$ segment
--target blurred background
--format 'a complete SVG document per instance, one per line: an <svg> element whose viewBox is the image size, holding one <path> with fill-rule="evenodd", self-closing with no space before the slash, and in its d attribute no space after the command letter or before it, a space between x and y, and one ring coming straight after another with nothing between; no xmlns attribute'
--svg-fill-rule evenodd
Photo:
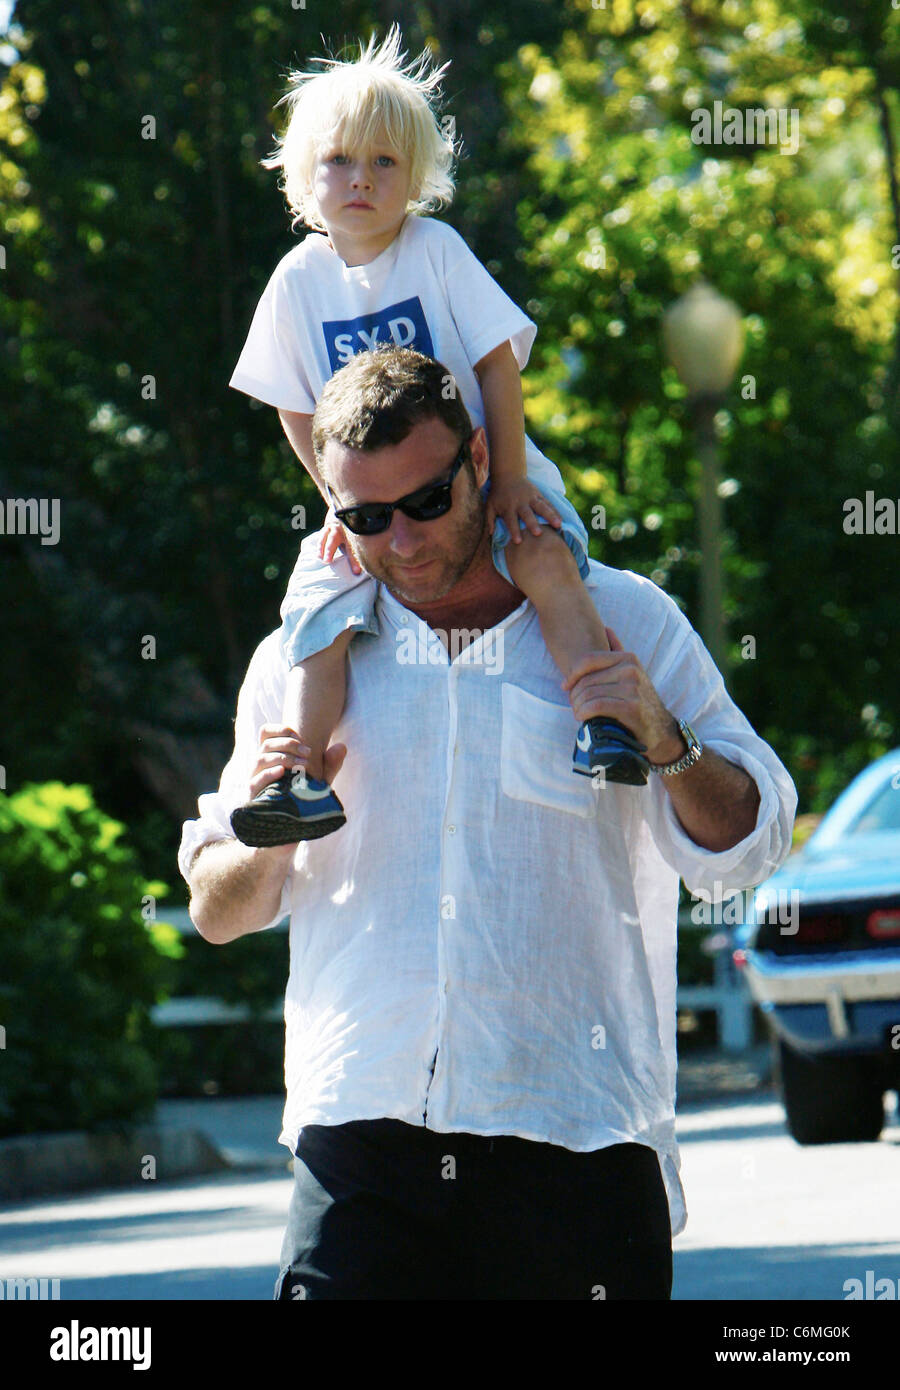
<svg viewBox="0 0 900 1390"><path fill-rule="evenodd" d="M800 790L800 838L858 772L897 744L900 662L896 510L870 535L845 528L847 499L898 499L900 198L897 186L900 14L887 3L783 0L474 0L329 6L230 0L85 0L74 8L43 0L0 4L0 499L58 499L58 543L21 533L0 536L0 777L0 1017L8 1031L0 1091L0 1134L76 1125L139 1112L159 1093L279 1088L282 1038L276 1017L288 959L284 934L234 943L223 956L176 926L187 895L174 861L182 824L227 761L237 691L253 648L272 628L303 532L318 529L325 509L283 436L276 411L227 388L258 298L278 260L297 242L275 176L258 165L272 151L287 69L400 21L407 49L452 60L443 106L465 148L449 220L540 330L524 380L528 432L560 466L600 561L653 578L708 637L701 604L716 549L721 556L721 664L734 699L787 765ZM663 317L701 278L734 308L739 328L725 382L688 381L663 343ZM797 145L731 140L722 128L700 142L694 111L771 107L791 117ZM149 1014L168 997L194 994L251 1008L248 1028L153 1029ZM722 366L720 339L689 320L696 370ZM689 941L682 952L685 984L712 980L711 962ZM49 999L59 1027L45 1028Z"/></svg>

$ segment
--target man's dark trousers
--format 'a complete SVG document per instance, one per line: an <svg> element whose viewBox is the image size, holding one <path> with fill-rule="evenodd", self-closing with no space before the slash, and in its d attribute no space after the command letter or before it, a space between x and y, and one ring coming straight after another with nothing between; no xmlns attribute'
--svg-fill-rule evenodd
<svg viewBox="0 0 900 1390"><path fill-rule="evenodd" d="M586 1153L511 1136L440 1133L392 1118L304 1127L294 1162L295 1179L275 1299L348 1299L667 1300L671 1296L672 1256L668 1202L656 1152L642 1144L624 1143Z"/></svg>

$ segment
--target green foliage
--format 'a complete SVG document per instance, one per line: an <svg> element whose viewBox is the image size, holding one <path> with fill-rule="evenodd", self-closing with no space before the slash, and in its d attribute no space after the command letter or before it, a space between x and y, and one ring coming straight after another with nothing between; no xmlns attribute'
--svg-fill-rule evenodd
<svg viewBox="0 0 900 1390"><path fill-rule="evenodd" d="M897 356L897 294L888 251L900 238L892 213L874 83L893 80L900 15L885 7L810 6L808 33L781 4L647 5L625 1L585 13L550 51L529 43L502 69L516 140L533 181L519 204L521 253L533 270L536 293L528 308L540 323L538 346L526 376L526 408L533 431L561 466L586 523L598 513L606 522L593 532L597 559L646 574L670 593L699 623L698 463L684 388L666 360L659 332L664 311L702 274L744 314L746 342L736 381L718 416L725 493L723 551L726 618L733 648L729 684L741 708L799 776L802 806L816 807L900 729L900 652L893 637L898 609L896 535L852 536L843 531L845 498L897 494L892 358ZM699 146L692 141L691 112L718 101L735 108L767 106L796 111L802 138L794 155L766 145ZM752 660L737 649L746 634L756 639ZM877 710L880 735L871 738L869 709ZM814 760L795 768L794 753Z"/></svg>
<svg viewBox="0 0 900 1390"><path fill-rule="evenodd" d="M733 695L798 777L802 807L813 808L900 729L896 537L845 535L841 504L870 490L895 498L900 348L893 246L900 244L887 168L887 131L896 126L900 11L876 0L611 0L419 2L347 0L337 15L243 0L222 7L191 0L133 0L119 7L18 0L0 103L0 239L8 252L0 308L0 496L61 498L60 545L4 536L0 641L19 669L0 689L9 785L57 775L91 783L101 804L133 827L143 863L166 875L182 821L224 765L235 692L255 643L272 626L299 540L293 507L307 508L307 530L319 526L323 506L284 438L276 414L226 387L260 293L276 262L295 241L274 176L258 164L271 151L285 72L333 44L338 48L397 17L412 53L426 42L451 63L446 102L464 146L457 197L447 216L540 328L524 381L529 430L561 467L602 561L651 576L698 621L697 459L685 392L661 350L662 313L702 272L742 310L747 341L737 380L719 415L725 497L724 567ZM691 112L719 100L737 108L775 106L800 113L798 152L692 142ZM745 633L757 640L754 659L737 650ZM48 650L67 680L47 680ZM142 657L143 635L156 636L154 659Z"/></svg>
<svg viewBox="0 0 900 1390"><path fill-rule="evenodd" d="M149 1009L170 989L178 946L162 923L148 932L141 913L167 892L164 884L146 881L137 870L132 850L122 842L122 827L97 810L88 787L49 783L29 786L0 801L0 1021L5 1029L5 1047L0 1053L0 1134L93 1127L103 1122L141 1118L151 1111L156 1095L156 1074L150 1049Z"/></svg>
<svg viewBox="0 0 900 1390"><path fill-rule="evenodd" d="M284 1024L259 1021L204 1025L160 1030L152 1045L160 1078L160 1093L166 1097L197 1097L207 1095L238 1096L276 1094L284 1089Z"/></svg>
<svg viewBox="0 0 900 1390"><path fill-rule="evenodd" d="M250 1010L248 1021L159 1029L153 1043L163 1093L173 1095L231 1094L264 1094L280 1090L283 1084L284 1026L280 1017L274 1021L265 1017L271 1009L282 1006L289 967L289 948L287 932L269 930L241 937L223 948L212 946L197 934L179 938L180 958L173 977L172 994L177 998L209 997Z"/></svg>

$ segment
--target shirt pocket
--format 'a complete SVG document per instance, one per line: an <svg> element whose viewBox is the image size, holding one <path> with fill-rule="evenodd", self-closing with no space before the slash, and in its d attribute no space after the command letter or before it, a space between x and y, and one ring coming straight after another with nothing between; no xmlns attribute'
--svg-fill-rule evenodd
<svg viewBox="0 0 900 1390"><path fill-rule="evenodd" d="M600 789L594 787L591 778L572 772L572 760L578 726L570 706L557 704L544 700L513 684L502 683L501 785L504 794L514 799L530 802L586 818L596 818L598 814Z"/></svg>

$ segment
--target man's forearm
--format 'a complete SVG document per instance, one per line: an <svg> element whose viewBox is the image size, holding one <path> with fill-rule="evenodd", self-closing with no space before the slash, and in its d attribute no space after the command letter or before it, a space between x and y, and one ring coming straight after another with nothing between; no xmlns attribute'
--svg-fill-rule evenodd
<svg viewBox="0 0 900 1390"><path fill-rule="evenodd" d="M229 839L211 843L201 848L194 860L190 873L191 900L189 909L191 918L200 934L212 944L224 944L241 936L265 928L277 914L284 880L293 859L295 845L266 849L251 848L236 840Z"/></svg>
<svg viewBox="0 0 900 1390"><path fill-rule="evenodd" d="M747 772L707 748L698 763L680 773L662 778L678 819L686 832L695 843L713 852L720 852L732 847L752 832L755 827L760 801L758 788ZM673 761L684 752L684 744L680 739L672 746L671 759L659 757L655 749L653 762Z"/></svg>

